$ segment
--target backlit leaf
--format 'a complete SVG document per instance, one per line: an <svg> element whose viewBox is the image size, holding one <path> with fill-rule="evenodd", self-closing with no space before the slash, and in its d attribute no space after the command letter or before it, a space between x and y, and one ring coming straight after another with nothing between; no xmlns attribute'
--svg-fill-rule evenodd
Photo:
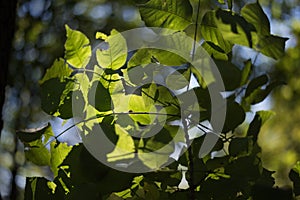
<svg viewBox="0 0 300 200"><path fill-rule="evenodd" d="M238 44L246 46L252 47L253 43L252 32L255 32L255 27L251 24L247 22L244 18L233 12L219 9L216 12L217 23L218 27L222 34L225 40L227 40L235 44Z"/></svg>
<svg viewBox="0 0 300 200"><path fill-rule="evenodd" d="M247 4L243 7L241 11L241 15L250 23L253 24L256 29L257 33L261 35L269 35L270 33L270 23L266 15L263 10L258 1L255 3Z"/></svg>
<svg viewBox="0 0 300 200"><path fill-rule="evenodd" d="M48 80L55 78L57 78L62 82L63 82L65 78L70 76L72 72L72 69L68 67L68 66L63 59L58 59L56 60L55 60L52 66L48 69L47 70L43 78L38 82L41 84L42 84Z"/></svg>
<svg viewBox="0 0 300 200"><path fill-rule="evenodd" d="M181 69L183 70L179 70L175 71L168 76L167 77L166 82L167 86L171 89L178 90L183 88L189 85L190 73L190 71L185 69Z"/></svg>
<svg viewBox="0 0 300 200"><path fill-rule="evenodd" d="M119 137L115 148L111 153L107 154L107 158L108 162L113 162L119 160L133 158L135 157L134 153L135 151L135 147L134 142L132 138L128 133L127 131L117 124L116 123L115 128L116 133Z"/></svg>
<svg viewBox="0 0 300 200"><path fill-rule="evenodd" d="M77 68L84 68L87 64L88 63L91 56L91 48L89 44L90 43L88 38L82 33L78 31L74 30L73 30L67 25L66 24L67 39L65 43L65 57L66 61L74 67Z"/></svg>
<svg viewBox="0 0 300 200"><path fill-rule="evenodd" d="M62 143L56 144L58 143L54 142L52 143L51 144L51 151L50 149L51 155L50 164L52 172L54 173L54 178L58 175L59 165L62 164L62 163L71 150L72 148L72 146L68 146L67 143Z"/></svg>
<svg viewBox="0 0 300 200"><path fill-rule="evenodd" d="M27 160L37 165L41 166L45 166L50 165L50 161L51 155L49 151L44 145L46 145L40 140L38 140L31 143L30 142L31 147L27 150L25 150L25 156Z"/></svg>
<svg viewBox="0 0 300 200"><path fill-rule="evenodd" d="M232 48L232 44L224 39L222 33L219 29L217 24L215 20L216 20L216 13L212 11L207 11L202 20L200 29L202 37L204 38L204 40L211 42L220 48L220 52L224 53L226 54L230 52Z"/></svg>
<svg viewBox="0 0 300 200"><path fill-rule="evenodd" d="M106 37L103 36L103 35L98 36L101 37L102 40L103 38L108 45L108 49L97 49L96 54L98 64L103 68L109 68L107 69L117 70L123 66L125 64L127 56L127 45L125 40L123 36L117 31L113 29L110 36Z"/></svg>
<svg viewBox="0 0 300 200"><path fill-rule="evenodd" d="M146 25L150 27L160 27L178 30L184 30L187 26L191 24L192 8L189 1L176 0L168 0L164 1L158 0L151 0L146 3L139 6L140 13L143 21L145 21Z"/></svg>

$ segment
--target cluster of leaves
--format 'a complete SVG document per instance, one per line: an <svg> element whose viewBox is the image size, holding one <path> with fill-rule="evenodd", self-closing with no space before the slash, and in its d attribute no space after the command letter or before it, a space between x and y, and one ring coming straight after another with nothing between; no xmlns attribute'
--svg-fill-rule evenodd
<svg viewBox="0 0 300 200"><path fill-rule="evenodd" d="M105 151L107 161L112 163L123 162L141 166L146 170L156 169L152 172L139 174L121 172L110 168L95 159L82 144L72 146L59 142L59 135L55 136L50 125L33 132L18 132L18 136L24 144L26 158L37 165L49 166L53 174L52 181L42 177L28 177L26 183L25 199L32 199L106 199L250 199L276 199L292 199L292 193L274 189L274 180L271 172L263 167L260 156L261 149L257 143L258 134L262 125L272 114L268 111L258 111L244 135L236 137L235 131L245 120L246 112L250 111L251 106L264 100L275 86L281 83L270 81L267 75L252 77L253 64L251 60L244 61L242 69L231 63L233 45L244 45L277 60L283 55L286 38L275 36L270 33L270 23L258 2L245 5L238 14L232 11L231 1L227 1L229 9L216 9L207 11L200 20L199 13L199 3L194 1L168 0L151 0L139 6L140 14L147 27L160 27L176 30L164 33L165 37L180 35L189 35L192 29L194 39L199 41L215 62L223 79L225 87L227 108L225 122L221 133L217 133L202 123L211 119L211 101L207 85L212 83L203 83L203 77L195 71L193 65L174 53L148 48L140 49L128 55L126 41L116 30L112 30L110 36L98 32L95 37L105 41L108 47L95 52L95 65L90 66L93 60L91 46L88 38L82 33L66 26L67 37L64 57L56 60L40 82L41 90L42 108L47 114L64 119L71 119L75 112L85 119L75 125L87 136L97 134L95 126L100 126L115 147ZM196 94L198 102L182 102L171 89L153 82L149 83L164 68L177 70L185 80L179 79L176 73L164 77L166 83L177 80L179 84L172 89L185 89L179 96L187 96L192 93ZM219 136L218 141L210 153L202 159L197 156L207 134L215 134ZM170 157L176 150L175 146L180 143L189 148L177 159ZM189 189L183 189L178 186L182 179L182 171L185 167ZM195 103L201 108L195 111L201 114L200 121L194 121ZM198 133L192 140L187 130L198 128ZM197 87L188 89L193 77L197 78ZM185 48L193 49L194 44L186 44ZM266 188L274 193L261 192ZM175 122L181 119L185 123L179 124ZM151 137L154 128L158 133ZM183 106L186 112L180 112Z"/></svg>

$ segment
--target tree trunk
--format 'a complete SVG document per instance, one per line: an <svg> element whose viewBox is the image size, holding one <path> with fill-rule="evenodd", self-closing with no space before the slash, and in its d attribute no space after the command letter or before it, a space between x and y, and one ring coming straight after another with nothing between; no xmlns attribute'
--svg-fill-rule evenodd
<svg viewBox="0 0 300 200"><path fill-rule="evenodd" d="M5 88L7 84L8 71L10 56L12 49L12 43L14 35L15 27L16 10L17 4L17 0L0 0L0 28L1 32L0 37L0 51L1 49L0 58L0 71L1 69L0 76L0 111L2 117L2 110L5 98ZM0 130L2 130L3 126L3 121L1 116L0 123Z"/></svg>
<svg viewBox="0 0 300 200"><path fill-rule="evenodd" d="M0 117L1 115L0 122L0 139L1 137L1 130L3 129L3 125L2 112L5 99L5 89L7 85L8 81L8 72L10 60L10 57L12 49L12 42L14 37L17 2L17 0L0 0L0 31L1 29L0 38ZM10 198L11 200L17 199L17 186L15 182L17 171L16 165L12 171L12 184ZM1 200L1 193L0 198Z"/></svg>

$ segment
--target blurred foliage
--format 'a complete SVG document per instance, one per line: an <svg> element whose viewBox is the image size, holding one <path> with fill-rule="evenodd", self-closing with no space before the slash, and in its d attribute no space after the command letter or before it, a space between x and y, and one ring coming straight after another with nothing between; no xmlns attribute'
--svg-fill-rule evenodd
<svg viewBox="0 0 300 200"><path fill-rule="evenodd" d="M278 179L278 184L292 184L286 178L290 169L300 158L300 123L299 125L300 117L300 39L300 21L295 21L290 25L296 38L297 42L294 47L291 48L286 51L286 55L274 66L274 70L272 74L275 78L280 79L286 82L286 85L274 91L272 96L273 110L277 113L264 128L261 136L260 141L264 149L263 156L264 163L272 169L278 171L275 175Z"/></svg>

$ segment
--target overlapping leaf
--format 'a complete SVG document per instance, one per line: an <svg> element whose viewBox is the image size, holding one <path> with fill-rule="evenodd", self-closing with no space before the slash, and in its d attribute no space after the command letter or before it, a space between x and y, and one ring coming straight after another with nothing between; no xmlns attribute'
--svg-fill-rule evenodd
<svg viewBox="0 0 300 200"><path fill-rule="evenodd" d="M100 67L116 70L120 68L125 64L127 56L127 45L125 40L121 34L117 31L116 30L112 30L110 36L106 36L105 34L99 34L99 32L96 36L97 39L103 39L108 45L108 49L97 49L96 54L97 60Z"/></svg>

